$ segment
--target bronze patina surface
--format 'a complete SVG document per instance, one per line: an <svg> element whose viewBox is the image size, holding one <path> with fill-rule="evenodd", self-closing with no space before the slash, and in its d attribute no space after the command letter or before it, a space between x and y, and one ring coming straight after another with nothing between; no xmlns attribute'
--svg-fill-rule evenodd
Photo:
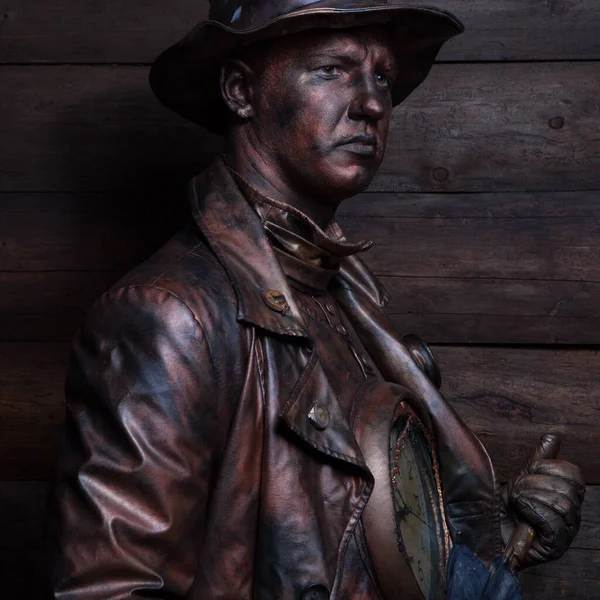
<svg viewBox="0 0 600 600"><path fill-rule="evenodd" d="M500 494L491 459L480 442L439 393L439 372L430 351L411 337L404 342L384 312L388 294L357 255L371 247L369 241L348 242L334 219L339 204L369 186L384 156L392 108L423 80L443 42L462 30L457 18L439 10L368 1L213 2L212 18L159 58L151 76L158 97L181 114L225 134L224 155L190 184L191 221L165 247L113 286L91 309L76 339L67 384L67 431L53 496L48 539L54 598L67 600L178 599L379 599L399 594L408 600L439 593L450 540L466 545L485 561L500 553L521 519L533 526L538 534L526 560L531 565L565 553L577 530L584 487L578 467L555 459L531 462ZM393 535L398 517L421 512L429 517L434 536L411 535L400 525L402 544ZM404 505L393 514L381 491L392 487ZM420 562L435 565L435 577L426 577ZM413 485L401 481L415 470L420 472Z"/></svg>

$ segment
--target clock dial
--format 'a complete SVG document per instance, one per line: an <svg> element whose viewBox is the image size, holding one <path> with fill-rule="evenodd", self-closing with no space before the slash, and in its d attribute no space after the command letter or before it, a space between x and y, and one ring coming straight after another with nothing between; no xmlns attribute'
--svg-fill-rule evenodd
<svg viewBox="0 0 600 600"><path fill-rule="evenodd" d="M390 456L396 532L399 549L405 554L425 600L441 600L445 593L445 570L449 549L449 537L445 520L437 465L429 438L420 422L413 416L399 418L392 430L390 440Z"/></svg>

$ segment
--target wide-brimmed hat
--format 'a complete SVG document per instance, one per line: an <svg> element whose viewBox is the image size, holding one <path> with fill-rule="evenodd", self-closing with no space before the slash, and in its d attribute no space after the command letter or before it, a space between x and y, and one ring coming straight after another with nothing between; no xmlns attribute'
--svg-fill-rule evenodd
<svg viewBox="0 0 600 600"><path fill-rule="evenodd" d="M150 72L150 86L162 103L188 120L195 122L216 133L223 133L227 125L227 111L221 95L219 83L219 69L226 58L257 42L284 36L310 29L335 29L382 25L390 27L397 44L395 50L400 71L392 90L392 101L395 106L402 101L424 81L443 43L465 30L462 23L449 12L436 8L405 3L391 4L384 0L212 0L208 20L200 23L179 42L169 48L156 59Z"/></svg>

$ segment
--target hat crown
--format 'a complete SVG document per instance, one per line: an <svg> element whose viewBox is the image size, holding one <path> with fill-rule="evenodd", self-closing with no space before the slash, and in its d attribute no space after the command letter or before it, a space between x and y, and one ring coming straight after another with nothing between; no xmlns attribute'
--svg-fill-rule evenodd
<svg viewBox="0 0 600 600"><path fill-rule="evenodd" d="M307 8L326 8L351 9L358 6L363 7L370 5L381 5L388 4L387 0L211 0L210 4L209 19L223 24L232 29L242 30L256 27L277 17L289 14Z"/></svg>

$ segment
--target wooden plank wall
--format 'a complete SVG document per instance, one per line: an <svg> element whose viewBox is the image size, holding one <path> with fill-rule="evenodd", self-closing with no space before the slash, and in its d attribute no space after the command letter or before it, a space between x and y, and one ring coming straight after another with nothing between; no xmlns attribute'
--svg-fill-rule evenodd
<svg viewBox="0 0 600 600"><path fill-rule="evenodd" d="M370 235L377 243L367 258L394 295L390 308L400 331L417 333L433 344L444 372L446 395L488 445L503 477L514 470L544 430L561 432L564 456L581 464L590 483L581 534L565 558L555 564L535 569L524 577L528 600L598 600L600 594L600 345L600 6L596 0L427 0L431 4L454 10L466 23L467 33L446 47L426 84L396 110L387 159L370 191L347 203L340 218L350 237ZM39 551L44 501L63 421L63 380L70 339L87 306L106 287L160 245L175 228L185 208L182 194L187 178L201 169L219 148L219 140L186 123L157 104L147 86L148 66L157 53L206 15L208 1L105 0L0 0L0 524L0 576L4 597L33 600L42 560Z"/></svg>

